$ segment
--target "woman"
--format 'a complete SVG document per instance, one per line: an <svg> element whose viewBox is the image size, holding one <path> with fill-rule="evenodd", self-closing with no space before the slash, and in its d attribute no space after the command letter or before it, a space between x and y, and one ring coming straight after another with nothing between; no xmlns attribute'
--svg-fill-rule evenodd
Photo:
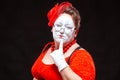
<svg viewBox="0 0 120 80"><path fill-rule="evenodd" d="M51 42L46 45L43 50L41 54L35 62L33 66L32 65L32 70L33 80L94 80L95 78L95 68L93 60L90 54L77 43L76 38L77 35L79 30L80 24L80 16L78 10L72 6L72 4L68 2L62 2L61 4L57 4L49 11L47 16L48 16L49 21L48 25L53 28L52 29L51 31L53 35L54 42ZM49 46L51 47L48 47Z"/></svg>

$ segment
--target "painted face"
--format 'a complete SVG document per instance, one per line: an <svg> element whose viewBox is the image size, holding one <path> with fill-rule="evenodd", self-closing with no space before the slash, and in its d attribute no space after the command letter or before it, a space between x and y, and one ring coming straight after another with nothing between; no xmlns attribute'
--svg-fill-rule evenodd
<svg viewBox="0 0 120 80"><path fill-rule="evenodd" d="M56 20L52 29L53 35L53 37L56 42L60 42L60 40L63 40L64 43L68 43L72 41L75 37L75 26L73 20L71 16L65 13L64 13L60 15Z"/></svg>

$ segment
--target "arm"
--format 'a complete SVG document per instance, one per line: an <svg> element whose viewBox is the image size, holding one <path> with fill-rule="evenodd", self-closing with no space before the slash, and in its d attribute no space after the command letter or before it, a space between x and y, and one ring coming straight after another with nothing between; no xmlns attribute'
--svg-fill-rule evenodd
<svg viewBox="0 0 120 80"><path fill-rule="evenodd" d="M33 80L38 80L35 78L33 78Z"/></svg>
<svg viewBox="0 0 120 80"><path fill-rule="evenodd" d="M70 67L68 67L64 68L61 72L60 70L61 77L62 75L63 80L82 80L82 78L74 72L73 71Z"/></svg>
<svg viewBox="0 0 120 80"><path fill-rule="evenodd" d="M60 73L63 79L64 80L82 80L80 76L75 73L69 66L65 60L63 53L63 44L61 40L59 47L59 48L60 49L56 50L50 54L56 66L57 66Z"/></svg>
<svg viewBox="0 0 120 80"><path fill-rule="evenodd" d="M62 53L62 50L61 45L58 50L56 50L52 53L50 54L53 59L54 62L56 66L57 66L60 73L63 79L64 80L95 80L95 74L96 76L95 71L95 67L94 62L91 55L85 50L83 49L84 50L79 50L75 52L73 56L71 58L70 65L67 64Z"/></svg>
<svg viewBox="0 0 120 80"><path fill-rule="evenodd" d="M94 62L91 55L85 50L79 50L75 52L72 56L70 60L70 64L69 67L67 67L62 70L61 70L60 74L62 75L63 79L67 80L71 80L71 78L74 78L72 80L95 80L95 74L96 76L95 71L95 67ZM80 79L81 77L83 79ZM80 78L78 78L79 76Z"/></svg>

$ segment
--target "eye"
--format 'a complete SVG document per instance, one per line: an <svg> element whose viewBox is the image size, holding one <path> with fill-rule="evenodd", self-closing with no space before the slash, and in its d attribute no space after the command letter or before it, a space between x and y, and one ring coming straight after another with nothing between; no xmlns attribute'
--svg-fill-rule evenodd
<svg viewBox="0 0 120 80"><path fill-rule="evenodd" d="M61 27L63 25L59 24L55 24L56 27Z"/></svg>
<svg viewBox="0 0 120 80"><path fill-rule="evenodd" d="M65 28L72 29L72 27L71 27L67 27Z"/></svg>
<svg viewBox="0 0 120 80"><path fill-rule="evenodd" d="M72 29L74 27L68 26L65 27L68 29Z"/></svg>
<svg viewBox="0 0 120 80"><path fill-rule="evenodd" d="M57 27L61 27L61 25L57 24Z"/></svg>

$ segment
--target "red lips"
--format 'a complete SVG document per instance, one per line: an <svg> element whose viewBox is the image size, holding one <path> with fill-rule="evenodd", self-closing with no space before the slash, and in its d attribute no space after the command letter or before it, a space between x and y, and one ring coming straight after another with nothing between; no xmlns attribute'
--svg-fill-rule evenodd
<svg viewBox="0 0 120 80"><path fill-rule="evenodd" d="M63 38L63 35L59 35L60 38Z"/></svg>

